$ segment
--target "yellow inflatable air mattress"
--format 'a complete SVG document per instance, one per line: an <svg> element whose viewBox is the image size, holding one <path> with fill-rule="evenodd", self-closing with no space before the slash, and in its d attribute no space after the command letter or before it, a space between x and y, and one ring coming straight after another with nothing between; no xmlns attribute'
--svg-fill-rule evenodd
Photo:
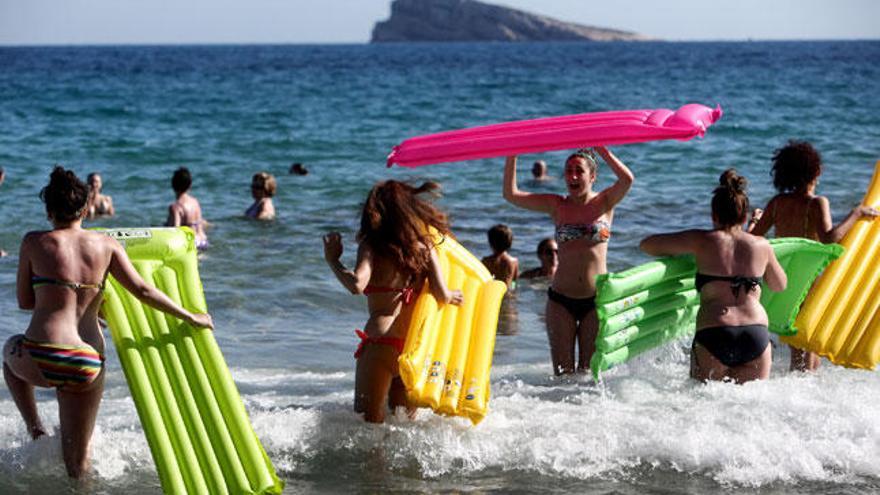
<svg viewBox="0 0 880 495"><path fill-rule="evenodd" d="M826 357L836 364L849 367L873 369L880 360L880 284L880 220L859 219L841 242L845 249L843 256L830 265L811 290L795 322L798 334L782 339L794 347L814 352ZM875 166L875 172L862 204L875 207L880 206L880 160Z"/></svg>
<svg viewBox="0 0 880 495"><path fill-rule="evenodd" d="M429 407L439 414L468 417L475 425L486 416L489 397L489 378L501 301L506 289L505 283L495 280L481 262L450 236L435 236L435 248L439 256L447 286L451 289L461 289L465 302L460 306L438 303L431 293L426 283L416 301L404 349L399 359L400 375L406 387L409 403L421 407Z"/></svg>
<svg viewBox="0 0 880 495"><path fill-rule="evenodd" d="M110 276L105 291L104 314L157 469L163 492L169 494L257 494L282 493L283 486L253 429L237 389L211 330L195 329L176 319L144 305ZM207 308L200 278L193 231L185 228L116 229L103 231L123 244L135 268L142 277L188 310L197 313L205 313Z"/></svg>

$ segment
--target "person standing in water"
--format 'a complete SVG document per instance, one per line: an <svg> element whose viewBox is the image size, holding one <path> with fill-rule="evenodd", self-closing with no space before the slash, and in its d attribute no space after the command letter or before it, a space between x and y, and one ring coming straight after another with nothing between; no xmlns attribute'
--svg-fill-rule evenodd
<svg viewBox="0 0 880 495"><path fill-rule="evenodd" d="M545 316L554 373L558 375L587 370L594 350L598 323L595 310L596 276L606 272L607 252L615 206L624 198L634 182L634 175L617 157L603 146L594 148L618 179L609 187L598 192L592 189L597 176L598 161L593 150L582 150L569 156L565 163L564 175L567 188L567 195L533 193L522 191L517 186L517 156L507 157L503 183L503 195L506 200L519 207L548 214L556 225L556 238L559 248L558 268L551 282ZM575 360L575 343L580 351Z"/></svg>
<svg viewBox="0 0 880 495"><path fill-rule="evenodd" d="M37 439L46 433L39 416L33 387L55 387L59 413L62 454L69 476L80 479L89 469L89 447L103 390L105 343L98 320L107 276L111 274L127 290L148 305L197 327L214 328L210 315L190 313L141 278L118 241L101 233L83 230L82 222L87 213L89 188L70 171L57 166L51 174L49 184L40 192L53 230L27 233L22 241L17 276L17 297L20 308L33 311L31 321L24 334L9 337L3 348L3 371L6 384L32 438Z"/></svg>
<svg viewBox="0 0 880 495"><path fill-rule="evenodd" d="M762 277L772 291L782 291L786 288L787 278L767 240L744 231L743 227L749 212L749 202L746 192L747 180L729 168L722 174L714 191L711 205L713 226L711 230L690 230L649 236L641 241L640 248L648 254L655 256L694 254L697 267L695 285L700 294L700 302L691 354L691 377L701 381L731 379L737 383L768 378L772 362L772 352L768 330L768 316L760 302Z"/></svg>
<svg viewBox="0 0 880 495"><path fill-rule="evenodd" d="M356 367L354 408L367 422L380 423L384 421L387 407L406 406L405 389L399 375L398 357L402 352L414 306L416 292L428 281L432 294L442 304L460 305L463 301L462 291L447 288L433 239L426 227L433 227L442 235L450 235L447 216L420 196L440 190L438 183L426 182L417 188L402 182L389 180L373 186L362 208L361 226L357 236L358 250L354 269L347 269L340 260L344 250L339 232L330 232L323 237L325 260L341 284L353 294L364 294L367 298L369 316L363 331L355 331L362 340L355 353Z"/></svg>
<svg viewBox="0 0 880 495"><path fill-rule="evenodd" d="M859 218L876 218L880 213L877 209L863 205L853 208L840 224L833 226L829 200L824 196L816 195L816 190L823 167L821 155L809 142L791 140L786 145L774 151L771 171L774 186L778 192L768 203L764 210L756 209L749 223L751 234L762 236L774 227L776 237L801 237L825 243L837 243L843 238ZM815 371L820 365L820 357L815 353L789 346L790 352L790 370Z"/></svg>
<svg viewBox="0 0 880 495"><path fill-rule="evenodd" d="M276 214L274 205L272 199L276 192L277 186L274 176L265 172L258 172L252 177L251 192L254 202L245 212L246 217L257 220L274 220Z"/></svg>
<svg viewBox="0 0 880 495"><path fill-rule="evenodd" d="M520 278L524 279L543 278L552 279L556 272L558 267L558 245L555 239L549 237L540 241L537 247L536 254L540 262L540 266L525 271L520 274Z"/></svg>
<svg viewBox="0 0 880 495"><path fill-rule="evenodd" d="M90 220L100 217L110 217L116 214L111 196L102 194L102 179L99 173L93 172L87 176L87 182L91 190L91 196L89 201L87 217Z"/></svg>
<svg viewBox="0 0 880 495"><path fill-rule="evenodd" d="M513 239L513 234L511 230L507 225L501 224L497 224L490 228L487 232L488 241L492 250L492 254L481 259L481 261L487 268L495 279L504 282L507 286L509 290L515 289L518 276L519 265L517 259L509 254Z"/></svg>
<svg viewBox="0 0 880 495"><path fill-rule="evenodd" d="M168 218L166 222L166 226L188 226L194 231L196 247L200 250L208 248L208 241L205 231L206 222L203 218L199 201L189 193L192 183L192 178L188 169L180 166L173 175L171 183L176 196L175 202L169 205Z"/></svg>

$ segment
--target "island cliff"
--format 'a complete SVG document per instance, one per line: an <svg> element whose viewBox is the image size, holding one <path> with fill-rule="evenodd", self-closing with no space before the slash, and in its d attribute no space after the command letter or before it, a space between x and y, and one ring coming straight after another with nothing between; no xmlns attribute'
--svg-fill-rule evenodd
<svg viewBox="0 0 880 495"><path fill-rule="evenodd" d="M487 4L474 0L396 0L392 3L390 19L375 24L370 42L433 41L624 41L648 40L645 36L631 32L574 24L501 6Z"/></svg>

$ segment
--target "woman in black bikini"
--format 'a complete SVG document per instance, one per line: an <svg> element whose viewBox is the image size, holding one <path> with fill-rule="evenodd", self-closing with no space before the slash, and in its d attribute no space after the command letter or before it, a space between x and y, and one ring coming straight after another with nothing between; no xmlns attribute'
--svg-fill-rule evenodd
<svg viewBox="0 0 880 495"><path fill-rule="evenodd" d="M371 190L363 207L360 230L357 236L359 246L354 270L347 269L340 261L343 249L340 233L332 232L324 236L325 259L339 281L353 294L366 294L370 316L363 331L356 331L361 340L356 352L355 412L363 413L365 421L379 423L385 421L386 403L392 408L406 405L404 387L399 377L398 358L403 349L413 307L414 293L428 280L433 295L442 303L462 304L461 290L449 290L444 281L440 265L427 227L435 227L441 234L450 235L446 216L418 195L437 191L440 185L429 181L417 188L401 182L390 180L378 184Z"/></svg>
<svg viewBox="0 0 880 495"><path fill-rule="evenodd" d="M556 240L558 244L558 266L549 289L545 316L554 372L558 375L586 370L595 348L595 338L598 326L595 310L596 276L606 272L607 249L614 209L630 189L634 180L633 174L620 160L604 147L594 148L616 176L618 181L598 193L592 190L598 167L597 159L591 150L579 151L566 159L564 175L568 191L567 195L529 193L518 189L516 174L517 157L508 157L505 168L503 188L504 198L516 206L549 214L556 225ZM575 342L581 352L575 362Z"/></svg>
<svg viewBox="0 0 880 495"><path fill-rule="evenodd" d="M650 255L661 256L684 254L694 254L698 271L695 283L701 299L691 357L691 377L702 381L731 379L738 383L768 378L771 364L771 349L767 327L768 317L760 301L760 284L763 277L772 291L785 290L787 278L767 240L744 231L743 226L749 212L749 201L745 191L747 181L730 168L720 176L720 184L714 191L712 202L712 217L714 226L713 230L691 230L650 236L641 241L640 248Z"/></svg>

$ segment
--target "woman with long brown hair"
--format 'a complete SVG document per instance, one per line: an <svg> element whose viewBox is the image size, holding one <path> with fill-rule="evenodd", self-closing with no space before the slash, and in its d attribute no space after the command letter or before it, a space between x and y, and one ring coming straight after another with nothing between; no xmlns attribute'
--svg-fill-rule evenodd
<svg viewBox="0 0 880 495"><path fill-rule="evenodd" d="M89 445L103 391L104 371L104 340L98 320L106 277L110 274L142 302L197 327L214 328L209 314L194 314L181 307L141 278L118 241L101 233L84 230L81 223L88 213L89 188L70 171L55 166L48 185L41 192L48 218L53 224L53 230L27 233L22 241L17 276L17 294L19 307L34 311L26 333L9 337L3 349L3 368L6 384L25 422L29 434L35 439L45 434L37 409L34 393L34 386L56 388L59 410L62 451L68 474L79 479L87 470Z"/></svg>
<svg viewBox="0 0 880 495"><path fill-rule="evenodd" d="M439 191L439 184L427 181L418 188L392 179L375 185L363 205L360 230L357 236L358 246L357 259L354 269L348 269L340 261L343 251L341 236L337 231L324 236L325 259L339 281L353 294L366 294L370 316L363 330L357 332L362 340L356 351L355 411L363 414L366 421L379 423L384 421L387 401L389 407L406 406L405 391L399 376L398 357L403 349L415 294L427 279L433 295L440 303L462 304L462 291L447 289L428 228L433 227L441 234L450 235L447 216L419 196Z"/></svg>
<svg viewBox="0 0 880 495"><path fill-rule="evenodd" d="M738 383L769 377L771 362L771 349L768 331L768 316L760 302L762 277L772 291L785 290L787 278L767 240L749 233L742 228L750 211L746 188L747 180L729 168L722 174L714 191L711 205L714 229L710 230L690 230L649 236L640 243L642 251L655 256L694 254L697 266L695 285L700 294L700 302L691 357L691 377L702 381L731 379Z"/></svg>

